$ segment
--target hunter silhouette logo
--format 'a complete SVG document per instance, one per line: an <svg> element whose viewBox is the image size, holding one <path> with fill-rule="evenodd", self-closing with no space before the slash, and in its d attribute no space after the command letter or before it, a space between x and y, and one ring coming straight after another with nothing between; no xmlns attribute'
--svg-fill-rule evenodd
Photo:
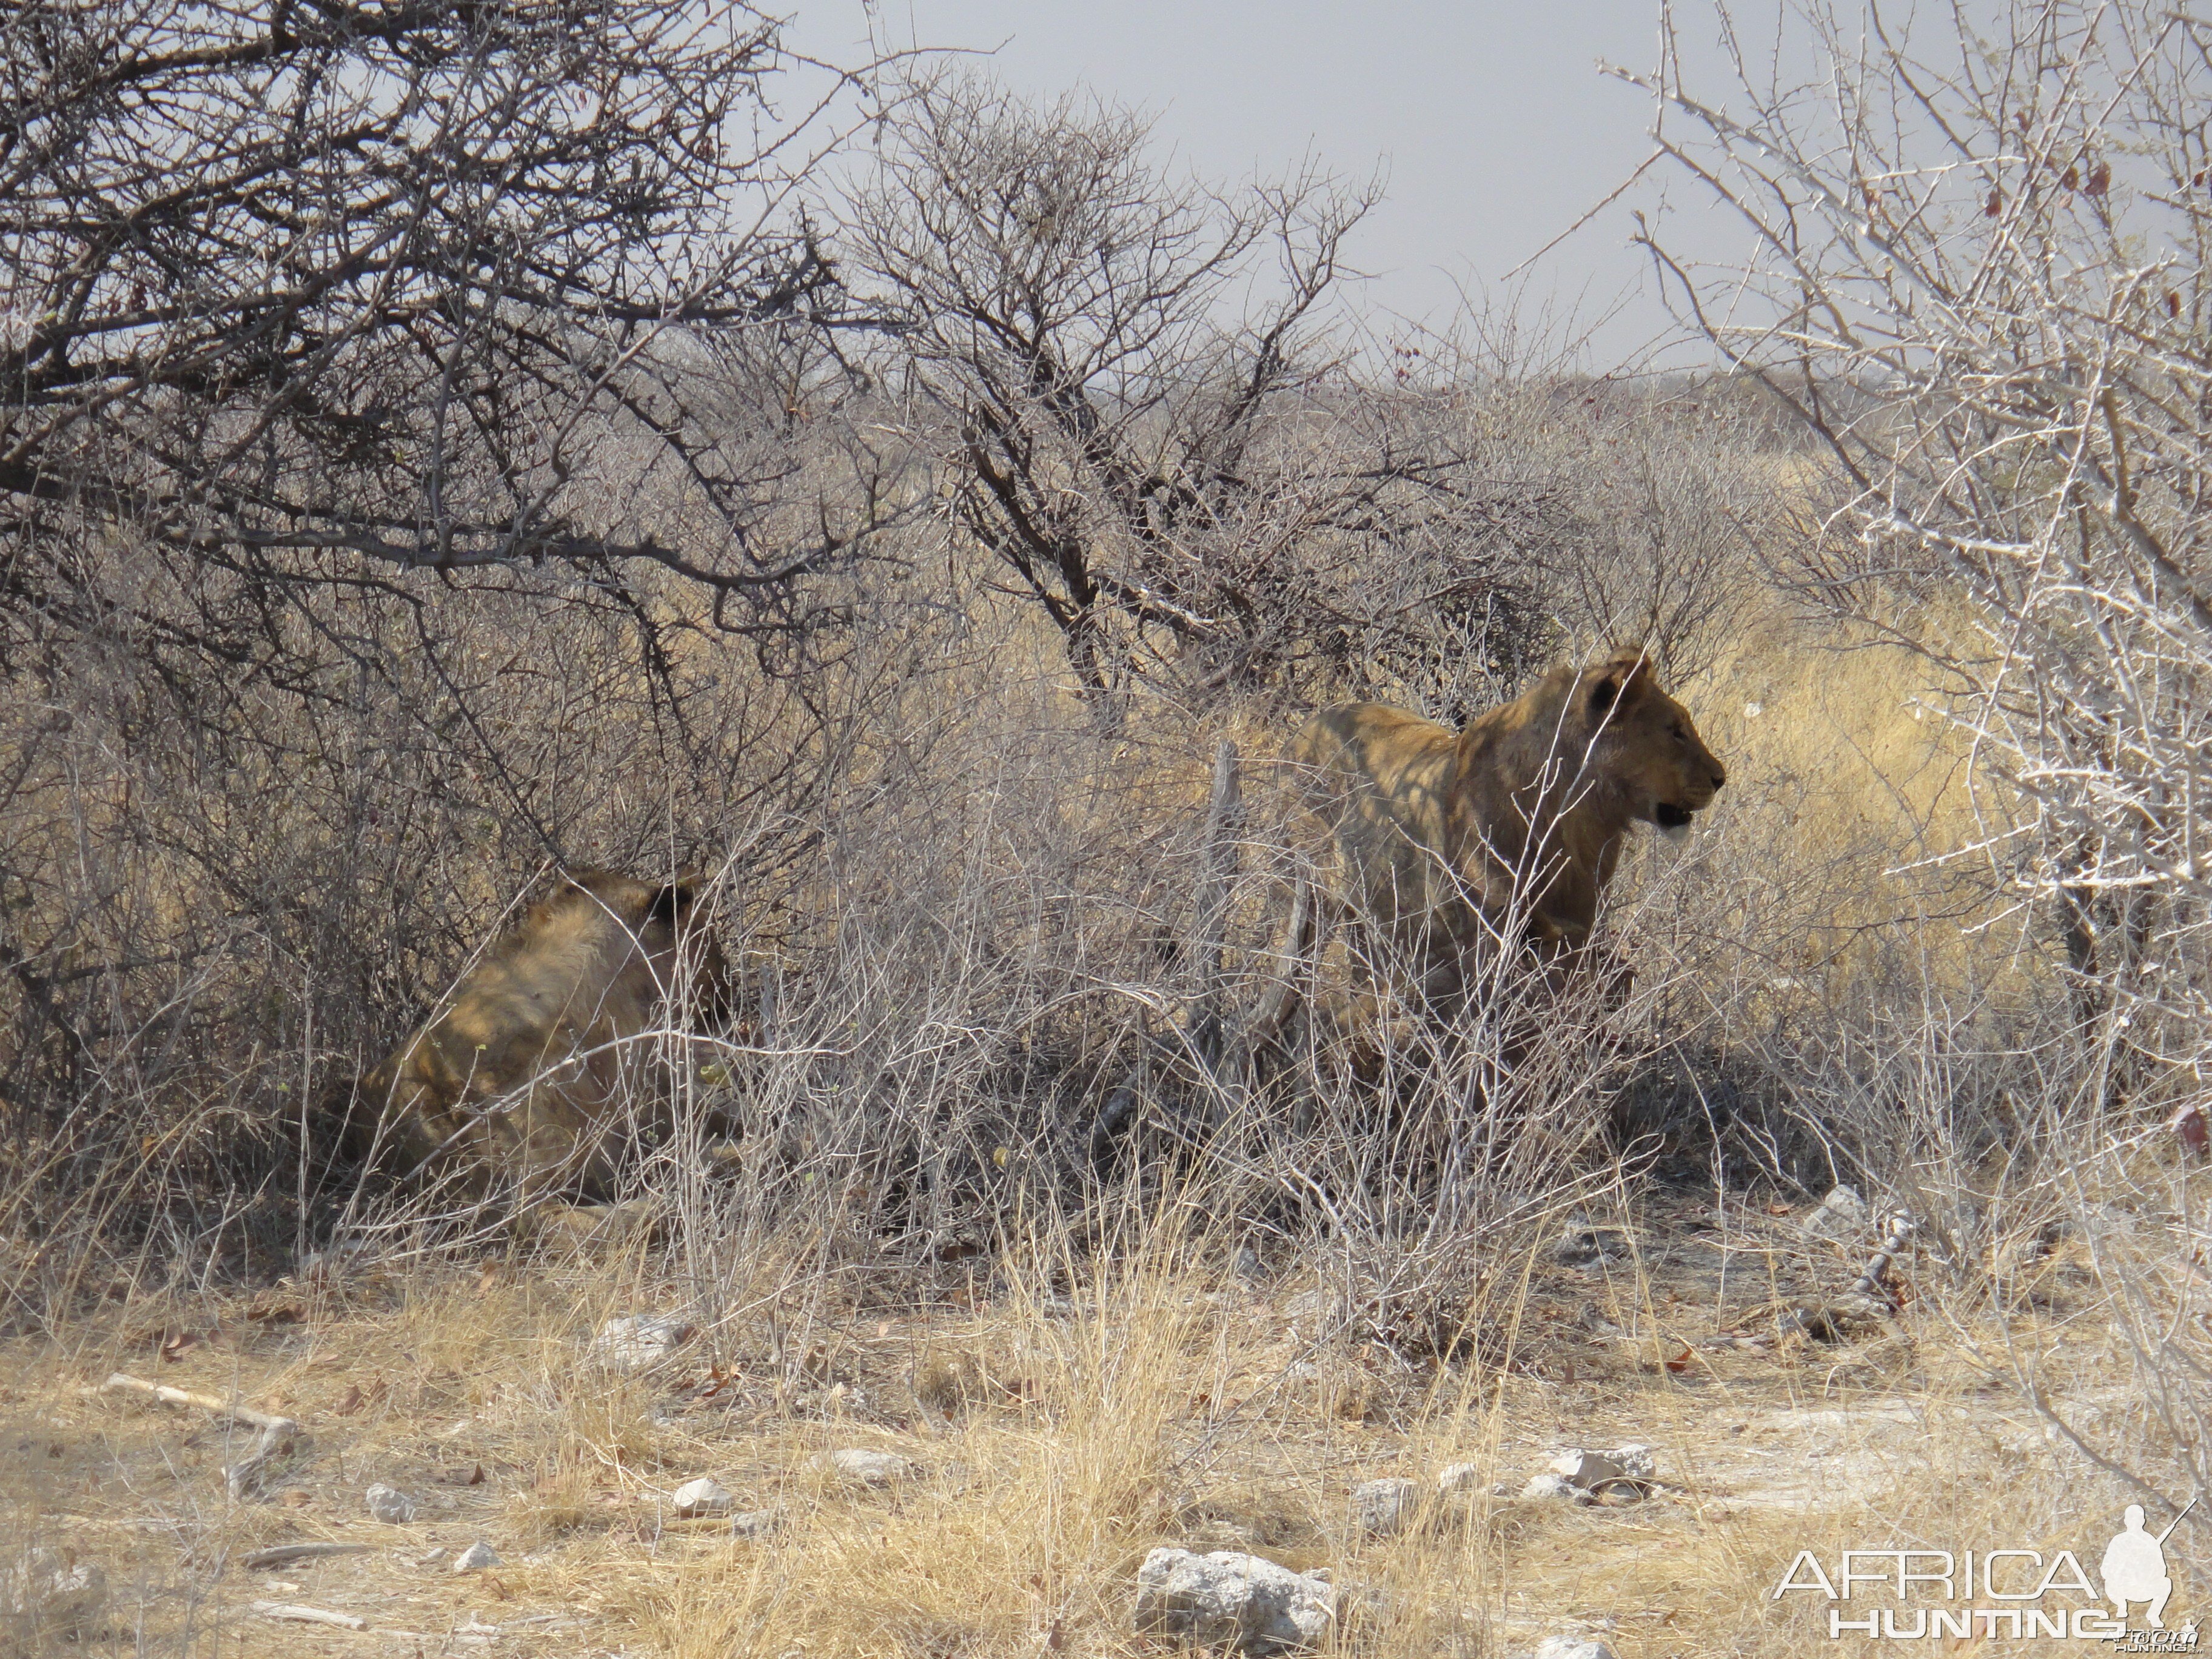
<svg viewBox="0 0 2212 1659"><path fill-rule="evenodd" d="M1771 1594L1778 1601L1793 1592L1808 1592L1826 1599L1830 1639L1850 1633L1883 1640L2066 1638L2114 1642L2124 1651L2195 1652L2199 1634L2194 1620L2180 1630L2167 1631L2163 1620L2175 1587L2164 1553L2164 1544L2198 1502L2193 1497L2160 1534L2147 1532L2142 1506L2129 1504L2100 1560L2094 1582L2071 1549L1972 1548L1960 1553L1937 1549L1852 1549L1841 1552L1832 1575L1814 1550L1800 1550ZM2130 1607L2141 1608L2145 1628L2129 1628Z"/></svg>
<svg viewBox="0 0 2212 1659"><path fill-rule="evenodd" d="M2130 1602L2148 1601L2147 1622L2153 1628L2163 1628L2163 1613L2173 1587L2166 1568L2162 1545L2197 1503L2194 1497L2161 1533L2154 1537L2144 1532L2144 1511L2141 1504L2129 1504L2124 1513L2124 1530L2112 1539L2102 1557L2099 1571L2106 1599L2112 1603L2116 1617L2125 1623Z"/></svg>

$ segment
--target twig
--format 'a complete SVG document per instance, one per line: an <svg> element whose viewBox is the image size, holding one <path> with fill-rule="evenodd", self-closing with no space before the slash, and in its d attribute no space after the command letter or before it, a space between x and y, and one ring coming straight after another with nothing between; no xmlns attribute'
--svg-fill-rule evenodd
<svg viewBox="0 0 2212 1659"><path fill-rule="evenodd" d="M143 1394L167 1403L198 1407L261 1431L254 1450L224 1470L228 1487L233 1500L240 1500L259 1494L264 1476L275 1460L307 1443L296 1420L264 1413L242 1404L149 1382L120 1372L111 1374L102 1390L125 1389Z"/></svg>
<svg viewBox="0 0 2212 1659"><path fill-rule="evenodd" d="M254 1611L270 1620L303 1622L337 1626L354 1631L364 1630L367 1621L360 1616L305 1606L258 1601L252 1603Z"/></svg>
<svg viewBox="0 0 2212 1659"><path fill-rule="evenodd" d="M1914 1224L1909 1216L1900 1213L1892 1217L1884 1243L1868 1262L1866 1268L1851 1287L1856 1294L1881 1299L1894 1308L1898 1299L1891 1295L1884 1280L1893 1260L1911 1239L1914 1231Z"/></svg>
<svg viewBox="0 0 2212 1659"><path fill-rule="evenodd" d="M118 1372L112 1374L102 1386L103 1391L126 1389L147 1395L166 1403L198 1407L265 1431L281 1425L296 1431L299 1425L292 1419L264 1413L238 1402L153 1382Z"/></svg>
<svg viewBox="0 0 2212 1659"><path fill-rule="evenodd" d="M241 1565L248 1570L272 1568L301 1561L368 1553L371 1547L366 1544L336 1542L303 1542L273 1547L252 1552L243 1558Z"/></svg>

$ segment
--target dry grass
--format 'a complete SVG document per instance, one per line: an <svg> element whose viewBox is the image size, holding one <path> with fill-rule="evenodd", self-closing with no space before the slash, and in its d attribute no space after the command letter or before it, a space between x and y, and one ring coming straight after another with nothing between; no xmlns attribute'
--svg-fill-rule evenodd
<svg viewBox="0 0 2212 1659"><path fill-rule="evenodd" d="M842 1258L811 1287L805 1353L792 1356L787 1263L763 1260L734 1314L658 1371L619 1377L586 1364L585 1343L609 1312L680 1304L683 1285L653 1259L500 1261L112 1309L54 1340L9 1344L1 1446L14 1534L102 1561L117 1589L110 1624L50 1652L237 1655L384 1650L397 1631L429 1653L884 1656L1128 1654L1134 1570L1156 1545L1252 1549L1298 1569L1328 1566L1349 1597L1342 1650L1376 1656L1512 1652L1552 1630L1600 1631L1622 1656L1797 1654L1824 1636L1803 1598L1777 1607L1770 1592L1796 1551L1890 1545L2099 1548L2123 1497L2111 1482L2055 1467L2033 1415L1994 1386L2008 1346L2067 1347L2076 1406L2111 1395L2109 1294L2079 1262L2050 1265L2034 1306L1975 1314L1937 1263L1909 1262L1905 1317L1840 1341L1812 1341L1778 1323L1777 1307L1835 1293L1856 1268L1845 1252L1805 1244L1771 1201L1656 1194L1593 1218L1629 1248L1580 1269L1529 1254L1474 1313L1513 1332L1489 1361L1415 1364L1332 1322L1310 1265L1278 1260L1262 1283L1225 1271L1223 1243L1167 1232L1109 1261L1046 1240L1013 1257L929 1268ZM290 1412L315 1439L268 1502L234 1505L221 1496L227 1437L202 1417L93 1389L113 1367ZM1559 1444L1651 1443L1663 1486L1641 1504L1582 1510L1488 1496L1492 1480L1515 1488ZM1483 1471L1464 1506L1432 1502L1412 1533L1372 1540L1348 1522L1350 1488L1385 1474L1425 1479L1460 1461ZM670 1514L667 1492L699 1474L720 1479L742 1509L780 1509L783 1525L754 1539ZM842 1446L897 1451L916 1474L887 1491L849 1490L811 1461ZM366 1543L368 1553L263 1573L235 1564L246 1548L301 1537ZM249 1609L272 1598L358 1613L366 1633L272 1624ZM424 1516L404 1528L369 1521L359 1493L379 1480L423 1498ZM490 1573L458 1579L444 1561L477 1538L505 1558Z"/></svg>

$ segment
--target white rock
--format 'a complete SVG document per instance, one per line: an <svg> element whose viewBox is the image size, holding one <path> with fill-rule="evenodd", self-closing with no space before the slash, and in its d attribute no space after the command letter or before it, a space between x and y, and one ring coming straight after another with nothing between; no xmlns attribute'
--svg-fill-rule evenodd
<svg viewBox="0 0 2212 1659"><path fill-rule="evenodd" d="M1601 1452L1575 1449L1559 1453L1548 1462L1547 1469L1577 1486L1590 1490L1606 1482L1626 1478L1626 1471Z"/></svg>
<svg viewBox="0 0 2212 1659"><path fill-rule="evenodd" d="M587 1349L588 1358L608 1369L627 1373L646 1370L667 1359L694 1332L692 1325L672 1316L644 1314L608 1320Z"/></svg>
<svg viewBox="0 0 2212 1659"><path fill-rule="evenodd" d="M58 1630L81 1630L94 1620L106 1604L108 1590L104 1570L90 1559L70 1561L46 1548L33 1548L20 1559L5 1607L12 1614Z"/></svg>
<svg viewBox="0 0 2212 1659"><path fill-rule="evenodd" d="M1544 1638L1535 1650L1533 1659L1615 1659L1613 1650L1604 1643L1592 1638L1555 1635Z"/></svg>
<svg viewBox="0 0 2212 1659"><path fill-rule="evenodd" d="M1656 1474L1656 1462L1650 1447L1642 1443L1630 1443L1604 1451L1602 1455L1623 1470L1627 1478L1644 1482L1650 1481Z"/></svg>
<svg viewBox="0 0 2212 1659"><path fill-rule="evenodd" d="M1412 1522L1419 1504L1419 1488L1413 1480L1382 1479L1365 1482L1354 1488L1351 1495L1351 1514L1354 1525L1370 1536L1385 1537L1396 1535Z"/></svg>
<svg viewBox="0 0 2212 1659"><path fill-rule="evenodd" d="M1519 1494L1523 1499L1549 1499L1586 1504L1594 1502L1593 1495L1557 1473L1545 1473L1531 1477Z"/></svg>
<svg viewBox="0 0 2212 1659"><path fill-rule="evenodd" d="M1202 1645L1227 1644L1243 1655L1255 1656L1318 1647L1328 1638L1335 1621L1336 1591L1327 1581L1315 1575L1300 1575L1258 1556L1225 1551L1200 1556L1178 1548L1161 1547L1150 1553L1139 1571L1133 1624L1139 1635L1163 1636Z"/></svg>
<svg viewBox="0 0 2212 1659"><path fill-rule="evenodd" d="M1484 1483L1481 1466L1476 1463L1462 1462L1446 1466L1438 1474L1437 1482L1439 1492L1446 1495L1480 1490Z"/></svg>
<svg viewBox="0 0 2212 1659"><path fill-rule="evenodd" d="M1873 1221L1871 1211L1862 1195L1848 1184L1838 1184L1803 1221L1801 1229L1808 1238L1849 1242L1869 1231Z"/></svg>
<svg viewBox="0 0 2212 1659"><path fill-rule="evenodd" d="M377 1521L392 1524L402 1524L414 1521L418 1512L418 1506L415 1499L405 1493L387 1485L380 1484L371 1485L363 1494L368 1513Z"/></svg>
<svg viewBox="0 0 2212 1659"><path fill-rule="evenodd" d="M502 1559L487 1542L478 1540L472 1543L453 1559L451 1571L458 1574L485 1569L501 1565Z"/></svg>
<svg viewBox="0 0 2212 1659"><path fill-rule="evenodd" d="M1584 1492L1610 1492L1615 1495L1644 1496L1653 1483L1654 1462L1649 1446L1635 1443L1604 1450L1570 1449L1552 1457L1547 1469Z"/></svg>
<svg viewBox="0 0 2212 1659"><path fill-rule="evenodd" d="M714 1516L729 1512L735 1504L732 1494L711 1477L702 1477L688 1482L676 1489L670 1498L675 1512L679 1518Z"/></svg>
<svg viewBox="0 0 2212 1659"><path fill-rule="evenodd" d="M907 1480L914 1475L914 1465L900 1455L862 1449L846 1449L817 1455L809 1461L811 1468L828 1473L843 1484L872 1488L882 1488Z"/></svg>
<svg viewBox="0 0 2212 1659"><path fill-rule="evenodd" d="M741 1538L758 1537L775 1530L781 1526L783 1516L779 1510L772 1508L738 1513L731 1518L731 1531L734 1536Z"/></svg>

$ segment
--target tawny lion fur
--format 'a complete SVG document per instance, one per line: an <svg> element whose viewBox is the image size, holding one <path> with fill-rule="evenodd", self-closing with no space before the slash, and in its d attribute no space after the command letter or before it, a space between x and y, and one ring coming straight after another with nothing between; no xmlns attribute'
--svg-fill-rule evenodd
<svg viewBox="0 0 2212 1659"><path fill-rule="evenodd" d="M1587 941L1630 823L1644 820L1680 835L1725 781L1725 769L1702 741L1686 710L1660 688L1643 653L1625 649L1589 667L1557 666L1520 698L1473 717L1459 732L1398 708L1376 703L1340 704L1317 713L1295 739L1291 757L1305 769L1311 805L1331 832L1340 866L1340 900L1379 932L1417 994L1431 1001L1454 994L1467 981L1470 952L1512 934L1551 962L1571 957Z"/></svg>
<svg viewBox="0 0 2212 1659"><path fill-rule="evenodd" d="M710 933L695 922L696 890L690 880L655 884L595 869L576 872L526 915L458 985L447 1008L359 1083L356 1113L369 1115L378 1162L400 1173L457 1177L465 1185L509 1184L526 1196L567 1189L593 1199L611 1196L621 1165L638 1143L667 1129L673 1091L664 1045L641 1035L721 1015L728 997L726 963Z"/></svg>

